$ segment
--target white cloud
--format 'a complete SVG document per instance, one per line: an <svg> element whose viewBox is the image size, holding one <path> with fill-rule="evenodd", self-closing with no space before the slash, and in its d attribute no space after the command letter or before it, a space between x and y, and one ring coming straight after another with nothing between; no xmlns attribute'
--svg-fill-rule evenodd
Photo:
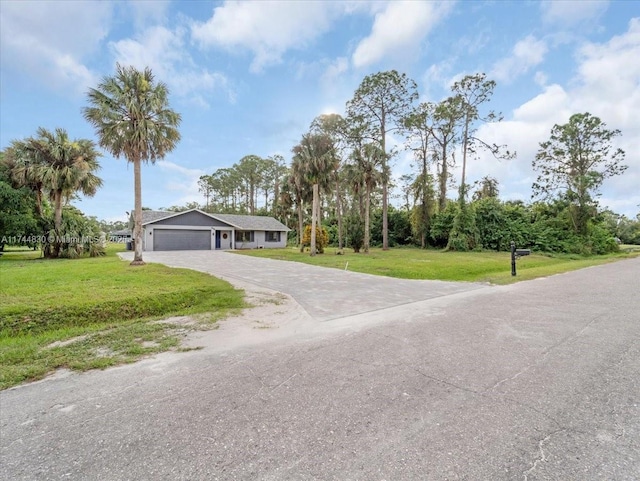
<svg viewBox="0 0 640 481"><path fill-rule="evenodd" d="M536 66L543 62L546 53L548 49L545 41L536 39L534 36L530 35L516 43L512 51L511 55L495 63L489 76L501 82L509 83L519 76L528 72L531 68Z"/></svg>
<svg viewBox="0 0 640 481"><path fill-rule="evenodd" d="M359 43L352 56L353 65L357 68L368 66L379 61L389 54L404 52L418 49L421 42L436 24L445 17L452 7L453 2L440 3L405 0L398 0L387 3L386 8L382 11L376 14L371 34Z"/></svg>
<svg viewBox="0 0 640 481"><path fill-rule="evenodd" d="M77 92L84 92L89 85L95 83L96 77L82 61L96 51L107 34L112 14L112 6L106 2L16 2L2 2L2 14L0 18L0 42L2 46L1 67L11 66L32 77L42 79L48 87L71 89Z"/></svg>
<svg viewBox="0 0 640 481"><path fill-rule="evenodd" d="M486 174L496 176L502 185L514 185L523 179L530 185L535 176L530 166L541 142L547 139L554 124L566 123L573 113L588 112L601 118L609 129L620 129L623 135L615 140L615 144L626 151L625 162L629 167L624 175L608 179L603 186L601 204L613 208L618 212L633 216L638 212L638 186L640 182L640 82L640 63L636 61L640 56L640 18L630 20L628 31L601 44L590 43L583 46L577 52L578 64L574 78L568 87L557 85L547 85L541 93L514 110L511 119L502 123L482 126L477 135L490 142L505 143L518 152L518 160L499 163L485 154L477 161L472 161L469 166L469 180L475 180ZM503 193L505 197L513 198L515 191Z"/></svg>
<svg viewBox="0 0 640 481"><path fill-rule="evenodd" d="M134 39L126 39L109 43L117 62L126 65L132 65L138 68L150 67L158 79L166 83L173 94L189 98L194 104L206 107L208 103L205 97L206 93L214 92L219 89L226 91L230 102L235 102L235 94L229 87L227 78L219 72L211 72L197 65L189 54L185 45L186 29L179 27L174 30L161 26L155 26L147 29L140 35Z"/></svg>
<svg viewBox="0 0 640 481"><path fill-rule="evenodd" d="M322 80L325 85L330 85L336 81L336 79L344 73L348 71L349 63L347 57L339 57L329 64L322 76Z"/></svg>
<svg viewBox="0 0 640 481"><path fill-rule="evenodd" d="M574 0L547 0L541 2L543 20L547 23L554 24L559 24L565 26L574 26L587 21L596 19L608 9L609 0L593 0L577 2Z"/></svg>
<svg viewBox="0 0 640 481"><path fill-rule="evenodd" d="M217 46L230 50L242 49L250 51L254 56L250 69L254 72L259 72L269 65L280 63L283 54L288 50L294 48L303 48L331 27L331 20L351 6L337 2L309 2L297 1L285 2L264 0L259 2L247 1L227 1L221 6L215 8L212 16L206 23L195 23L192 27L192 37L203 47Z"/></svg>
<svg viewBox="0 0 640 481"><path fill-rule="evenodd" d="M189 202L202 202L202 196L198 190L198 181L200 177L206 173L202 170L189 168L182 166L170 161L163 160L156 162L160 169L168 174L164 184L164 189L176 193L179 197L171 196L176 199L172 205L183 205Z"/></svg>
<svg viewBox="0 0 640 481"><path fill-rule="evenodd" d="M165 22L167 18L167 12L170 4L170 0L155 0L151 1L129 0L124 6L127 12L127 16L133 17L134 23L138 29L142 29L150 25Z"/></svg>

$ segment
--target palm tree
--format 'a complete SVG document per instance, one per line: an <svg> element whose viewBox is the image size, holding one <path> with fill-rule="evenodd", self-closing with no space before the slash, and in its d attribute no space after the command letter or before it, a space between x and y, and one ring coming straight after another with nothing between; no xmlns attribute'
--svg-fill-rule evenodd
<svg viewBox="0 0 640 481"><path fill-rule="evenodd" d="M78 192L90 197L94 195L98 188L102 186L102 180L93 173L101 169L97 159L102 155L95 148L95 144L88 139L70 140L66 131L59 128L53 133L41 127L38 131L39 139L31 139L31 144L43 158L44 162L41 168L41 174L44 184L49 190L50 197L54 205L54 227L57 237L53 247L52 257L58 257L61 248L62 226L62 210L63 202Z"/></svg>
<svg viewBox="0 0 640 481"><path fill-rule="evenodd" d="M365 188L365 217L364 252L368 254L370 247L370 206L373 189L380 181L384 181L384 171L386 167L385 159L385 155L381 148L372 143L366 143L361 149L354 152L356 161L362 177ZM377 168L383 168L382 174Z"/></svg>
<svg viewBox="0 0 640 481"><path fill-rule="evenodd" d="M175 148L180 138L178 128L182 116L169 108L168 89L164 83L155 81L152 71L148 68L140 71L131 66L127 67L116 64L116 76L103 78L96 89L90 89L87 97L92 107L86 107L83 111L85 119L95 127L99 139L99 144L117 158L123 156L134 165L134 196L135 200L133 237L135 241L135 253L132 265L144 265L142 257L142 211L141 188L141 161L154 163Z"/></svg>
<svg viewBox="0 0 640 481"><path fill-rule="evenodd" d="M28 150L28 143L26 140L22 141L14 140L6 150L3 159L3 163L7 171L12 183L16 187L25 187L34 192L36 213L41 220L43 216L43 182L41 174L41 165L39 159L32 156Z"/></svg>
<svg viewBox="0 0 640 481"><path fill-rule="evenodd" d="M295 197L295 203L297 208L298 220L297 239L300 251L303 252L304 248L302 241L304 224L303 212L304 208L304 203L308 201L310 190L307 182L306 165L303 158L295 154L292 160L291 171L288 181L288 183Z"/></svg>
<svg viewBox="0 0 640 481"><path fill-rule="evenodd" d="M11 176L18 185L31 188L36 193L36 208L39 216L42 217L42 192L47 192L54 206L54 224L55 240L52 251L46 250L46 256L55 258L59 256L62 245L62 212L63 202L69 199L78 192L92 197L103 182L94 173L101 168L97 160L101 154L96 151L94 142L86 139L70 140L66 130L59 128L52 132L39 127L36 138L31 137L23 141L14 141L10 150L9 160Z"/></svg>
<svg viewBox="0 0 640 481"><path fill-rule="evenodd" d="M309 182L312 186L313 190L312 224L311 231L311 247L310 245L311 256L316 256L316 227L320 220L320 188L324 193L329 189L337 160L332 139L327 134L304 134L300 144L293 148L294 155L299 157L305 166L305 172Z"/></svg>

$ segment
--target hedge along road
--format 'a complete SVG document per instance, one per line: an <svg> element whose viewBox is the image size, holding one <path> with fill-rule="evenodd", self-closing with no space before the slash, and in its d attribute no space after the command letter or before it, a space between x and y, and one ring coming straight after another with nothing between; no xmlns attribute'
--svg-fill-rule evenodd
<svg viewBox="0 0 640 481"><path fill-rule="evenodd" d="M636 258L509 286L479 288L338 319L307 323L311 332L252 347L162 355L128 366L39 382L0 393L1 479L142 479L381 480L426 479L557 480L640 480L640 302L636 293L640 260Z"/></svg>

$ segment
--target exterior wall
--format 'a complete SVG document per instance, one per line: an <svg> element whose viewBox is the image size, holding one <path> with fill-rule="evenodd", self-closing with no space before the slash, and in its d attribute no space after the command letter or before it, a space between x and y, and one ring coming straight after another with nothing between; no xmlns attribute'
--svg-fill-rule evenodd
<svg viewBox="0 0 640 481"><path fill-rule="evenodd" d="M252 242L245 241L245 242L236 241L235 249L244 249L267 248L282 248L286 247L287 240L287 236L286 232L280 232L280 241L276 242L272 241L266 242L266 235L265 231L254 231L254 241Z"/></svg>
<svg viewBox="0 0 640 481"><path fill-rule="evenodd" d="M216 236L218 231L220 232L220 245L219 250L227 250L232 249L232 245L234 234L234 230L226 230L221 228L216 230ZM226 233L227 239L224 238Z"/></svg>
<svg viewBox="0 0 640 481"><path fill-rule="evenodd" d="M227 224L205 215L199 212L189 212L179 215L157 221L153 223L153 226L167 225L168 226L198 226L219 227L230 228Z"/></svg>

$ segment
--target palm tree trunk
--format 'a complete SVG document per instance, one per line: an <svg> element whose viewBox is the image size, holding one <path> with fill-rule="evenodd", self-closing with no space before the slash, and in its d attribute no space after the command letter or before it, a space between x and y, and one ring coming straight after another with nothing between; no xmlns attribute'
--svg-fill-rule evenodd
<svg viewBox="0 0 640 481"><path fill-rule="evenodd" d="M368 181L366 185L365 208L365 225L364 240L364 244L363 248L365 253L369 253L370 243L370 206L371 190L371 186Z"/></svg>
<svg viewBox="0 0 640 481"><path fill-rule="evenodd" d="M54 191L54 232L55 238L53 244L53 250L50 257L54 258L58 258L60 254L61 248L62 234L61 230L62 216L62 191Z"/></svg>
<svg viewBox="0 0 640 481"><path fill-rule="evenodd" d="M299 248L301 253L305 250L302 242L303 232L303 202L301 198L299 198L297 203L298 207L298 242Z"/></svg>
<svg viewBox="0 0 640 481"><path fill-rule="evenodd" d="M313 195L312 218L311 236L310 245L310 255L315 257L316 253L316 228L318 219L319 207L319 188L318 183L313 183Z"/></svg>
<svg viewBox="0 0 640 481"><path fill-rule="evenodd" d="M136 158L133 162L134 166L134 228L133 232L134 248L134 258L130 265L145 265L142 256L143 243L142 222L141 180L141 160Z"/></svg>

